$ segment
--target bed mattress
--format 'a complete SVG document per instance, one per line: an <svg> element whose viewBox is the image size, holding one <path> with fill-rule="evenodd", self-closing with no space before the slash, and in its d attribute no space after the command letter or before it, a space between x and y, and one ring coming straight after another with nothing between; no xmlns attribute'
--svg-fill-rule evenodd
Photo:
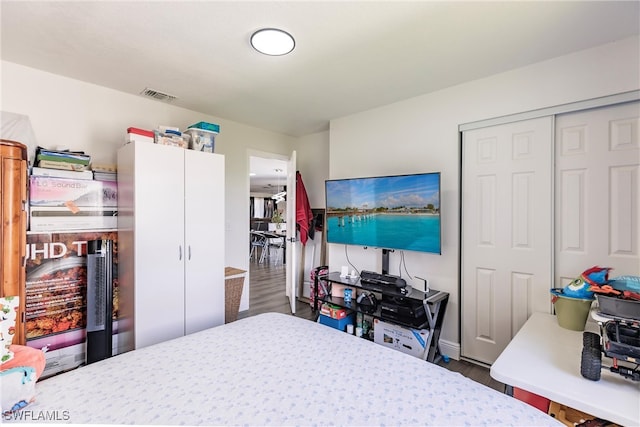
<svg viewBox="0 0 640 427"><path fill-rule="evenodd" d="M35 402L3 421L38 421L86 424L201 425L412 425L514 425L523 426L559 425L555 419L526 404L439 366L316 323L284 314L266 313L120 355L38 382Z"/></svg>

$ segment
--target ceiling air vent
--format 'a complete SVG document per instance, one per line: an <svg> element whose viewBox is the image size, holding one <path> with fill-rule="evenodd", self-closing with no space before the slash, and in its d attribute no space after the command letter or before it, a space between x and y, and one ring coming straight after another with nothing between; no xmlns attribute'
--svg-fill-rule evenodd
<svg viewBox="0 0 640 427"><path fill-rule="evenodd" d="M149 88L145 88L140 94L147 97L162 101L171 102L176 99L177 99L177 97L152 89Z"/></svg>

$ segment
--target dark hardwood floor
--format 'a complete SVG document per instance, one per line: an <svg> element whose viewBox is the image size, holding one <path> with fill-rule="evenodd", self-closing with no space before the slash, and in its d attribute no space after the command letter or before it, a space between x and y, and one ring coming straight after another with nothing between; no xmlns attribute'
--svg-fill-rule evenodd
<svg viewBox="0 0 640 427"><path fill-rule="evenodd" d="M275 266L273 261L260 263L252 259L250 263L250 287L249 310L240 312L238 316L239 319L267 312L276 312L291 314L290 304L288 298L285 294L286 280L285 266L280 263ZM501 392L505 391L505 385L491 378L488 368L467 361L450 359L447 364L442 360L437 364L439 365ZM307 301L296 301L296 316L313 321L316 317Z"/></svg>

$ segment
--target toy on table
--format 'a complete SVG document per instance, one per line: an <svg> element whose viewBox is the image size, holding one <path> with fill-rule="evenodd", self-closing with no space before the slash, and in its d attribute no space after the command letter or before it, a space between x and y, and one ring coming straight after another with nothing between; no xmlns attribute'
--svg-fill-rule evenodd
<svg viewBox="0 0 640 427"><path fill-rule="evenodd" d="M593 298L593 291L589 289L592 287L606 284L608 280L608 274L611 268L603 268L595 266L583 272L578 278L577 278L564 288L563 293L566 296L581 298Z"/></svg>
<svg viewBox="0 0 640 427"><path fill-rule="evenodd" d="M609 280L605 285L593 285L589 287L590 291L600 294L604 294L619 297L617 298L640 301L640 277L636 276L620 276Z"/></svg>

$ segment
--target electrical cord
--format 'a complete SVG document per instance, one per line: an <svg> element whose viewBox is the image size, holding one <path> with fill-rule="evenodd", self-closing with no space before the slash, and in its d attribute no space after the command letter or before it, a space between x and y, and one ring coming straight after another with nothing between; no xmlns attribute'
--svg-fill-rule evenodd
<svg viewBox="0 0 640 427"><path fill-rule="evenodd" d="M405 271L408 277L412 280L414 279L410 274L407 269L406 264L404 257L404 251L401 251L401 265L404 266ZM430 292L429 282L427 279L417 276L415 276L415 279L418 279L423 281L424 283L424 288L426 293Z"/></svg>
<svg viewBox="0 0 640 427"><path fill-rule="evenodd" d="M352 268L352 269L356 271L358 277L359 275L360 277L360 273L358 269L353 265L349 259L347 248L349 246L345 244L344 246L345 250L345 256L348 263Z"/></svg>
<svg viewBox="0 0 640 427"><path fill-rule="evenodd" d="M404 255L404 251L401 251L401 258L399 267L400 277L402 277L402 268L404 265L404 269L408 277L412 280L413 280L413 278L407 269L405 260Z"/></svg>

